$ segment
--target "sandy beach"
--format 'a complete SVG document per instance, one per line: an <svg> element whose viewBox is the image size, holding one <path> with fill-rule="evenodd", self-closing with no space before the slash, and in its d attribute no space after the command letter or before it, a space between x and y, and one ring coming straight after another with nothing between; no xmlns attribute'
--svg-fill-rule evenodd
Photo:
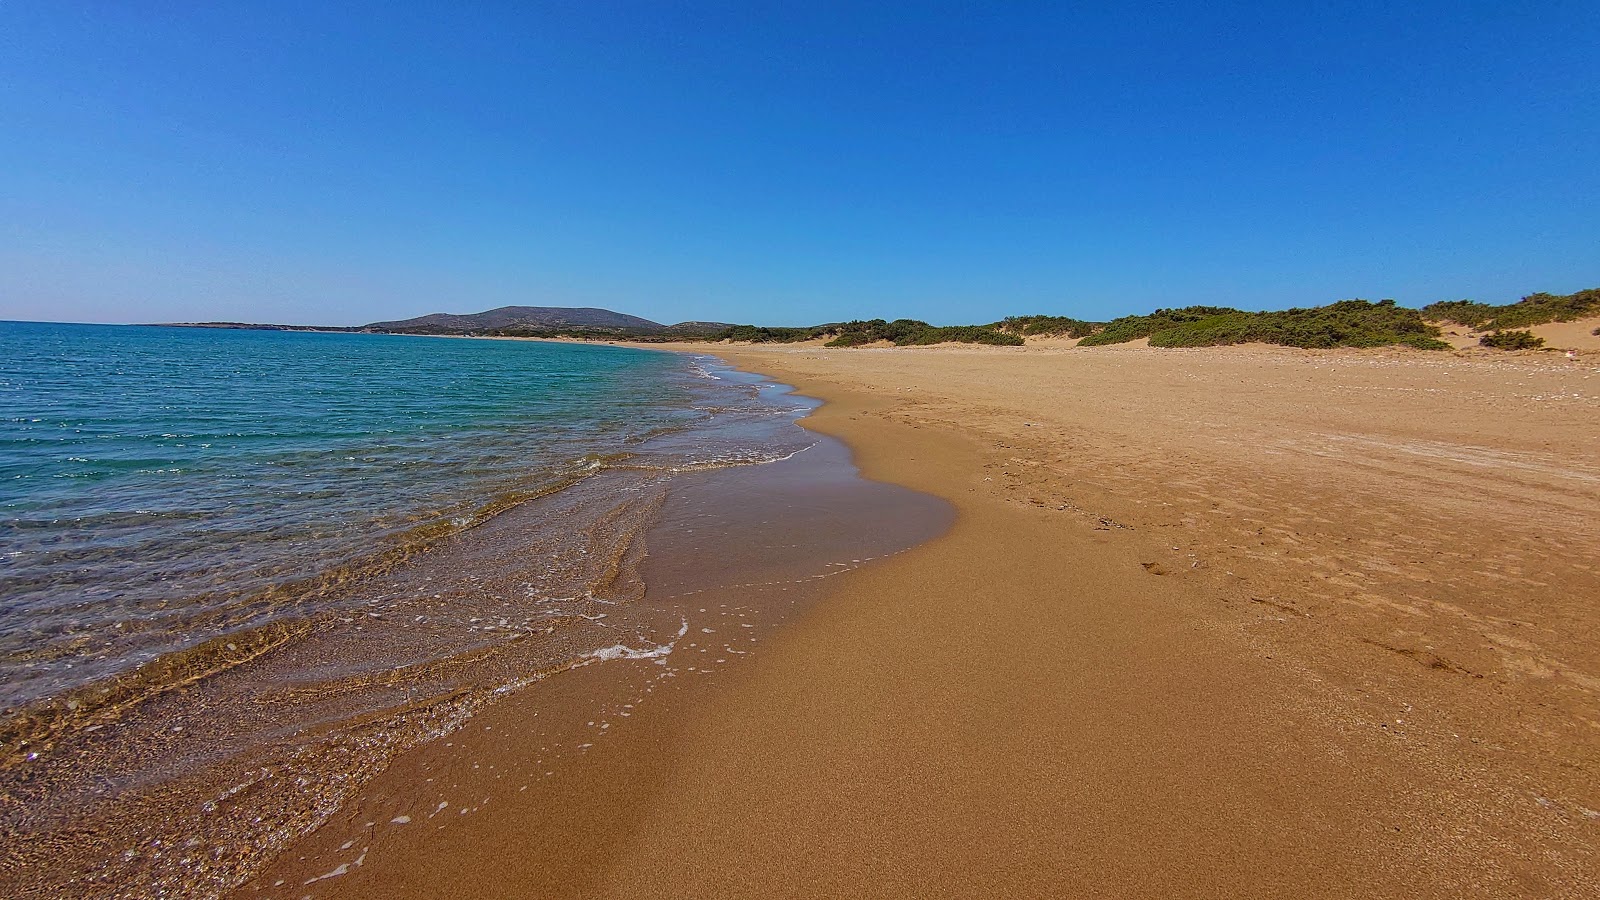
<svg viewBox="0 0 1600 900"><path fill-rule="evenodd" d="M592 3L212 4L171 16L120 3L0 3L0 221L0 900L965 900L969 899L1600 900L1600 124L1592 82L1600 3L1161 3Z"/></svg>
<svg viewBox="0 0 1600 900"><path fill-rule="evenodd" d="M240 896L347 897L1142 896L1585 897L1600 880L1600 519L1600 366L1592 354L1452 354L1397 350L960 348L885 350L682 345L772 376L826 402L806 426L845 440L865 475L949 500L957 519L941 537L833 580L819 601L720 677L657 683L649 660L601 665L494 707L449 740L407 754L334 819L240 891ZM651 703L609 709L604 739L555 778L531 780L539 747L588 734L560 715L596 698L649 694ZM443 782L472 805L445 819L400 816L402 804Z"/></svg>

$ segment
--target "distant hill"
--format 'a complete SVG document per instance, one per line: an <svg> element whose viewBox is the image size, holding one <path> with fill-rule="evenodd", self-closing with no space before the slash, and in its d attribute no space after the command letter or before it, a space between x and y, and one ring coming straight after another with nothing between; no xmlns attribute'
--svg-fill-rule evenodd
<svg viewBox="0 0 1600 900"><path fill-rule="evenodd" d="M224 322L175 322L173 323L153 323L160 327L178 327L241 330L292 331L348 333L360 331L360 328L341 326L308 326L256 323Z"/></svg>
<svg viewBox="0 0 1600 900"><path fill-rule="evenodd" d="M662 333L668 326L645 319L598 308L579 308L507 306L473 314L437 313L404 320L377 322L364 326L363 330L396 333L420 333L449 334L475 332L482 333L512 330L534 332L585 331L648 334Z"/></svg>
<svg viewBox="0 0 1600 900"><path fill-rule="evenodd" d="M164 323L171 326L250 330L355 332L405 334L601 338L659 342L704 339L733 327L728 323L695 321L666 325L646 319L599 308L507 306L473 314L436 313L409 319L377 322L357 327L330 327L228 322Z"/></svg>

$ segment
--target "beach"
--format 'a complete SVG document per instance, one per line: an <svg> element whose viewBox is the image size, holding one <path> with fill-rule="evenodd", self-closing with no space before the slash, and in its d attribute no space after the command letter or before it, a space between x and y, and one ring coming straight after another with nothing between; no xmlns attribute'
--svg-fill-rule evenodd
<svg viewBox="0 0 1600 900"><path fill-rule="evenodd" d="M1600 373L1591 357L1265 348L1177 351L1124 348L850 350L720 346L696 347L825 401L804 425L846 441L864 475L949 500L957 518L942 536L829 581L818 599L716 678L663 680L650 659L598 666L490 708L454 736L404 755L354 802L239 892L241 896L1253 896L1584 896L1600 876L1600 650L1592 629L1599 586ZM397 811L447 784L454 801L426 819ZM643 697L605 709L599 724L561 714L604 697ZM587 744L546 778L541 748Z"/></svg>
<svg viewBox="0 0 1600 900"><path fill-rule="evenodd" d="M1600 900L1600 171L1592 71L1600 4L1235 5L1193 1L1143 4L398 4L215 4L170 17L115 3L0 3L0 108L15 135L0 158L0 900L773 900L821 898L1303 898Z"/></svg>
<svg viewBox="0 0 1600 900"><path fill-rule="evenodd" d="M3 381L27 386L4 434L6 564L0 578L8 609L0 628L0 896L92 898L217 897L325 823L411 748L449 740L484 710L516 700L549 711L543 700L565 678L646 660L660 677L704 678L741 657L831 578L942 533L952 510L938 498L858 477L844 445L795 424L816 402L706 357L594 346L187 329L14 325ZM607 695L591 690L569 718L582 727ZM181 408L150 400L182 394Z"/></svg>

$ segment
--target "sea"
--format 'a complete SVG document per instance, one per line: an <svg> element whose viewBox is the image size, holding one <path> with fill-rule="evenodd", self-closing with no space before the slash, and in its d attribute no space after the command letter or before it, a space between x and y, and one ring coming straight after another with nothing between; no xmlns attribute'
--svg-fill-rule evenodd
<svg viewBox="0 0 1600 900"><path fill-rule="evenodd" d="M822 578L901 550L942 530L950 513L930 498L858 478L844 446L799 427L816 402L707 356L590 344L212 328L0 322L0 893L9 896L221 896L329 816L396 754L451 733L487 703L537 696L532 686L581 666L618 661L664 665L691 624L695 578L731 583ZM665 581L653 588L646 574L653 546Z"/></svg>

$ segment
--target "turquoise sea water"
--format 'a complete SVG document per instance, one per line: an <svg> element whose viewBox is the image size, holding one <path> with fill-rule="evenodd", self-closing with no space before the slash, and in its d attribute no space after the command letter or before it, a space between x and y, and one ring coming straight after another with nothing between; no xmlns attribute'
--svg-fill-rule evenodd
<svg viewBox="0 0 1600 900"><path fill-rule="evenodd" d="M201 329L0 323L0 777L0 897L223 897L327 820L402 753L465 728L478 711L513 696L537 709L540 684L592 665L649 666L651 683L704 678L743 658L826 580L933 536L951 517L941 500L858 478L845 447L797 425L815 403L709 357L590 345ZM525 778L547 779L592 745L592 734L552 750ZM595 711L646 702L642 696L589 698ZM599 719L580 705L569 726L589 732Z"/></svg>
<svg viewBox="0 0 1600 900"><path fill-rule="evenodd" d="M656 436L690 428L706 418L708 381L684 357L629 349L522 342L156 327L0 323L0 537L4 565L0 572L0 710L37 700L230 630L257 625L285 610L260 598L266 588L320 575L401 542L419 526L465 525L485 503L557 485Z"/></svg>

